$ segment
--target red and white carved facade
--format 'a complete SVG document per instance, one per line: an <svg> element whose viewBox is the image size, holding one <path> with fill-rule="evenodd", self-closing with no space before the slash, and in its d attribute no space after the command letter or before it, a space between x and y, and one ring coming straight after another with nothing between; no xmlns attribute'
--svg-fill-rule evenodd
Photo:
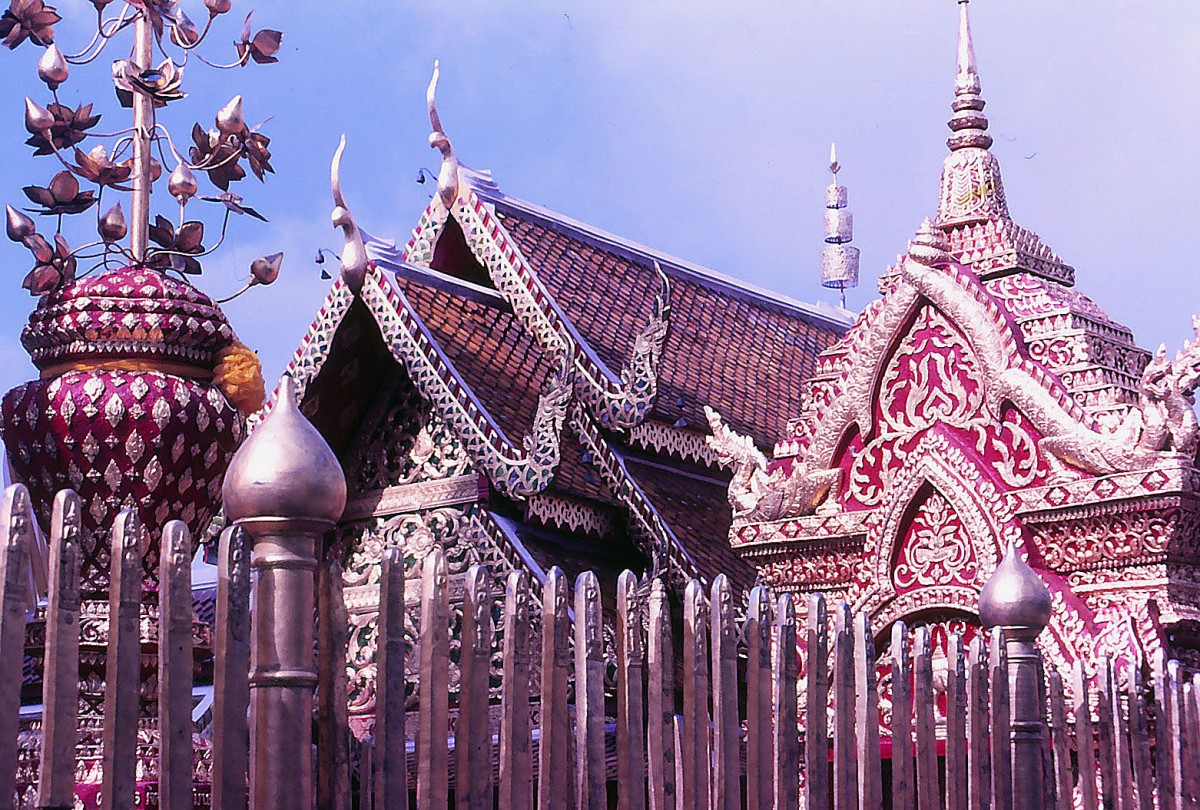
<svg viewBox="0 0 1200 810"><path fill-rule="evenodd" d="M879 279L881 298L868 305L842 340L822 354L803 409L768 459L711 413L712 447L736 469L729 497L735 513L730 542L771 587L800 594L820 592L870 612L877 633L894 623L977 625L977 597L1011 540L1021 547L1052 591L1055 610L1043 645L1057 665L1106 653L1120 660L1146 662L1162 651L1200 666L1200 485L1191 397L1200 376L1200 336L1170 358L1163 350L1155 357L1135 345L1130 332L1073 288L1075 273L1034 234L1012 221L987 127L964 8L958 78L937 218L924 224L906 253Z"/></svg>

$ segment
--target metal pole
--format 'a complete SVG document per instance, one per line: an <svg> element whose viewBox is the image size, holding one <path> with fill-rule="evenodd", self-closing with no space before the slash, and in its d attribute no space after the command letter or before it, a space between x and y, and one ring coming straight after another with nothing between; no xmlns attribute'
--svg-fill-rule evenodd
<svg viewBox="0 0 1200 810"><path fill-rule="evenodd" d="M249 535L252 551L250 567L257 573L252 610L251 670L249 679L251 727L250 810L290 810L313 807L312 706L318 678L314 649L315 576L319 541L334 527L345 505L346 487L340 464L320 434L299 411L293 380L284 376L272 409L234 456L224 481L223 498L227 517Z"/></svg>
<svg viewBox="0 0 1200 810"><path fill-rule="evenodd" d="M1042 808L1045 804L1043 753L1044 749L1045 697L1041 657L1035 641L1049 621L1051 613L1051 595L1040 578L1019 555L1011 541L1003 559L981 593L979 601L981 623L988 628L1000 628L1005 648L1010 711L1011 791L1013 809Z"/></svg>
<svg viewBox="0 0 1200 810"><path fill-rule="evenodd" d="M145 93L135 92L133 96L133 161L131 213L130 229L131 251L137 262L145 261L148 244L148 227L150 212L150 198L152 182L151 167L152 156L151 147L155 117L152 97ZM135 39L132 60L139 71L152 68L154 35L151 19L145 8L139 12L135 25Z"/></svg>
<svg viewBox="0 0 1200 810"><path fill-rule="evenodd" d="M1014 809L1043 807L1045 798L1043 753L1045 704L1042 687L1042 660L1034 640L1043 628L1003 627L1002 631L1007 649L1010 707L1013 802Z"/></svg>

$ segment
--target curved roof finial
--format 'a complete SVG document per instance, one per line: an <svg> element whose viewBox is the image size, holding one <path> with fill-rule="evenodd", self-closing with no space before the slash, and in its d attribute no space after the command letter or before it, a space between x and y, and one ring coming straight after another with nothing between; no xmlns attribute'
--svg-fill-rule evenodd
<svg viewBox="0 0 1200 810"><path fill-rule="evenodd" d="M450 141L446 134L436 107L436 91L440 73L440 60L435 60L432 76L427 89L426 98L431 127L429 138L430 146L439 150L442 156L442 164L438 177L438 193L441 200L447 208L452 207L458 195L459 173L459 164Z"/></svg>
<svg viewBox="0 0 1200 810"><path fill-rule="evenodd" d="M340 176L340 165L346 142L345 133L341 138L331 164L331 190L334 203L331 220L334 227L339 227L343 230L345 243L341 255L341 277L356 294L361 288L365 279L368 263L368 259L363 239L351 213L346 205L341 187Z"/></svg>

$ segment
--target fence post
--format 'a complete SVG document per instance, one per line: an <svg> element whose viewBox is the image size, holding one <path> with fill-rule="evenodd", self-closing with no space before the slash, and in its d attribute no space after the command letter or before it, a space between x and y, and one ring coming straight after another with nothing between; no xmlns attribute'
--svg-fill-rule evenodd
<svg viewBox="0 0 1200 810"><path fill-rule="evenodd" d="M1051 608L1050 593L1039 577L1018 555L1014 543L1010 541L1005 555L979 596L979 616L984 627L1000 627L1006 647L1010 706L1012 773L1011 789L1014 807L1035 807L1045 803L1043 749L1045 711L1041 659L1035 640L1049 622Z"/></svg>
<svg viewBox="0 0 1200 810"><path fill-rule="evenodd" d="M43 746L39 784L38 806L44 808L69 808L74 806L76 736L79 689L80 535L80 498L72 489L58 492L53 503L50 543L50 557L43 692Z"/></svg>
<svg viewBox="0 0 1200 810"><path fill-rule="evenodd" d="M251 735L251 810L285 810L313 806L312 749L312 704L317 678L314 644L315 577L319 541L335 525L345 506L346 485L340 464L323 438L299 411L292 378L283 377L274 406L235 455L226 474L223 490L226 517L249 534L253 546L251 567L259 573L252 610Z"/></svg>
<svg viewBox="0 0 1200 810"><path fill-rule="evenodd" d="M16 789L15 772L17 760L22 656L25 634L26 610L29 594L29 565L28 552L35 531L28 490L22 484L11 485L4 493L0 526L0 593L0 712L0 751L4 752L0 766L0 805L11 806Z"/></svg>

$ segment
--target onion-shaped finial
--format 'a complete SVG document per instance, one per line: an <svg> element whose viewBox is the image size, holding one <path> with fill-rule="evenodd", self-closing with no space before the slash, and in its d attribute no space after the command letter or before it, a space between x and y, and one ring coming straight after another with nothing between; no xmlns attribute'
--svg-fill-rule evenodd
<svg viewBox="0 0 1200 810"><path fill-rule="evenodd" d="M1047 625L1051 616L1051 594L1039 575L1021 558L1014 543L1010 541L1004 557L981 592L979 599L979 617L984 628L1002 627L1009 636L1031 640L1036 638Z"/></svg>
<svg viewBox="0 0 1200 810"><path fill-rule="evenodd" d="M68 64L64 55L57 45L51 43L45 50L37 65L37 72L39 77L48 87L52 91L56 90L61 84L67 81L69 74Z"/></svg>
<svg viewBox="0 0 1200 810"><path fill-rule="evenodd" d="M168 179L168 191L180 204L184 204L198 192L198 183L195 175L188 165L181 160Z"/></svg>
<svg viewBox="0 0 1200 810"><path fill-rule="evenodd" d="M99 219L97 227L102 240L106 243L111 244L121 240L127 235L128 229L126 219L119 201L114 205Z"/></svg>
<svg viewBox="0 0 1200 810"><path fill-rule="evenodd" d="M37 135L47 132L55 122L55 118L49 110L26 97L25 126L30 134Z"/></svg>
<svg viewBox="0 0 1200 810"><path fill-rule="evenodd" d="M30 217L10 205L6 205L6 233L9 239L19 243L36 232L36 225Z"/></svg>
<svg viewBox="0 0 1200 810"><path fill-rule="evenodd" d="M215 120L218 130L225 136L241 134L245 129L245 125L242 95L235 95L217 114Z"/></svg>
<svg viewBox="0 0 1200 810"><path fill-rule="evenodd" d="M226 517L232 521L277 518L331 524L340 518L346 502L346 482L340 463L322 436L300 411L296 401L297 392L292 377L283 376L274 406L235 454L224 479L223 498Z"/></svg>

